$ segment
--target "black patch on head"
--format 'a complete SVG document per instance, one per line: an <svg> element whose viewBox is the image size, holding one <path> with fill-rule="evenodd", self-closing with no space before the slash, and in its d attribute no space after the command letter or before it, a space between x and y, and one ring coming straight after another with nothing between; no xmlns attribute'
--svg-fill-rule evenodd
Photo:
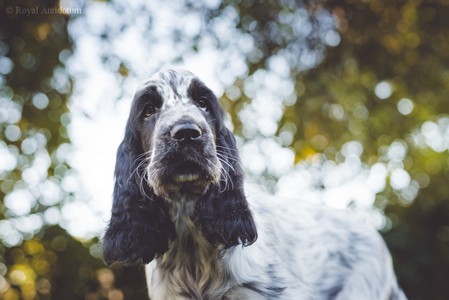
<svg viewBox="0 0 449 300"><path fill-rule="evenodd" d="M159 115L163 103L163 99L158 91L156 86L152 85L137 92L134 98L128 121L128 125L130 130L129 134L133 135L134 139L141 142L142 153L150 150L151 142L155 125ZM149 116L145 115L148 111L153 113Z"/></svg>
<svg viewBox="0 0 449 300"><path fill-rule="evenodd" d="M215 125L213 129L217 133L223 129L224 125L224 114L223 110L218 102L218 101L214 94L203 82L196 78L193 78L190 84L188 91L188 96L193 102L198 104L199 99L206 99L210 109L210 113L206 117L208 120L209 124L213 124Z"/></svg>
<svg viewBox="0 0 449 300"><path fill-rule="evenodd" d="M152 106L158 109L162 108L163 101L162 97L158 91L156 86L152 85L137 92L134 98L133 104L131 108L131 112L130 117L141 120L145 117L146 106Z"/></svg>

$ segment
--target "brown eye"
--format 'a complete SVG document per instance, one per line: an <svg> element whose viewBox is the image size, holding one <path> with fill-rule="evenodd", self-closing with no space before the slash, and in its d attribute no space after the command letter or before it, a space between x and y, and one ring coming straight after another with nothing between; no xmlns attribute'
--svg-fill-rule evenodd
<svg viewBox="0 0 449 300"><path fill-rule="evenodd" d="M149 117L156 113L157 113L158 110L159 109L154 106L150 104L149 104L145 106L145 114L144 112L145 117Z"/></svg>
<svg viewBox="0 0 449 300"><path fill-rule="evenodd" d="M198 107L204 111L208 111L209 109L209 104L207 100L207 97L203 96L198 100L197 104L198 102Z"/></svg>

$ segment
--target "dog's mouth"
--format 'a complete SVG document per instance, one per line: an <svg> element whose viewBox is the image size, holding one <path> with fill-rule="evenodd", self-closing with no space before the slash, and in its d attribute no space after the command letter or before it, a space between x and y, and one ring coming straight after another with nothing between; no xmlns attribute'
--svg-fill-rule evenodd
<svg viewBox="0 0 449 300"><path fill-rule="evenodd" d="M168 199L186 195L203 195L211 184L219 182L221 166L217 158L211 157L205 153L201 155L197 155L190 152L178 153L167 154L163 159L159 159L150 165L149 171L149 183L153 188L156 194Z"/></svg>
<svg viewBox="0 0 449 300"><path fill-rule="evenodd" d="M187 161L180 163L174 170L172 180L177 183L187 183L197 181L201 178L202 174L204 174L204 171L202 167L196 163L191 161Z"/></svg>

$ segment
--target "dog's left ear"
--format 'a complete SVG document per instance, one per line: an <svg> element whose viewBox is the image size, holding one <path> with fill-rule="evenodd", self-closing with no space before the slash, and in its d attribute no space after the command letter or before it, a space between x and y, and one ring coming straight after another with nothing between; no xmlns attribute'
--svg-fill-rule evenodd
<svg viewBox="0 0 449 300"><path fill-rule="evenodd" d="M235 140L233 135L224 125L219 132L216 139L217 149L222 165L222 169L220 182L209 189L203 197L198 201L196 209L196 221L199 225L206 239L212 244L221 244L226 248L241 244L245 246L252 244L257 238L257 232L254 220L244 193L244 188L243 184L244 174L241 167Z"/></svg>

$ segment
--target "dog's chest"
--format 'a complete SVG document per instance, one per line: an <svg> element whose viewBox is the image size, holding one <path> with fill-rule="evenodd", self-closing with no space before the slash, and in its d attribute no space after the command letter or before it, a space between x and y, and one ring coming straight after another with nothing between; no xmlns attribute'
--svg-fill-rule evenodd
<svg viewBox="0 0 449 300"><path fill-rule="evenodd" d="M189 217L185 214L180 214L176 219L177 238L170 246L168 251L159 258L146 267L147 279L151 300L166 299L220 299L231 286L229 277L223 267L220 253L218 249L208 243Z"/></svg>
<svg viewBox="0 0 449 300"><path fill-rule="evenodd" d="M201 253L202 251L187 253L173 252L169 251L157 260L152 262L147 268L147 279L149 287L150 296L152 300L165 299L220 299L230 287L228 276L225 274L219 260L215 258L213 253Z"/></svg>

